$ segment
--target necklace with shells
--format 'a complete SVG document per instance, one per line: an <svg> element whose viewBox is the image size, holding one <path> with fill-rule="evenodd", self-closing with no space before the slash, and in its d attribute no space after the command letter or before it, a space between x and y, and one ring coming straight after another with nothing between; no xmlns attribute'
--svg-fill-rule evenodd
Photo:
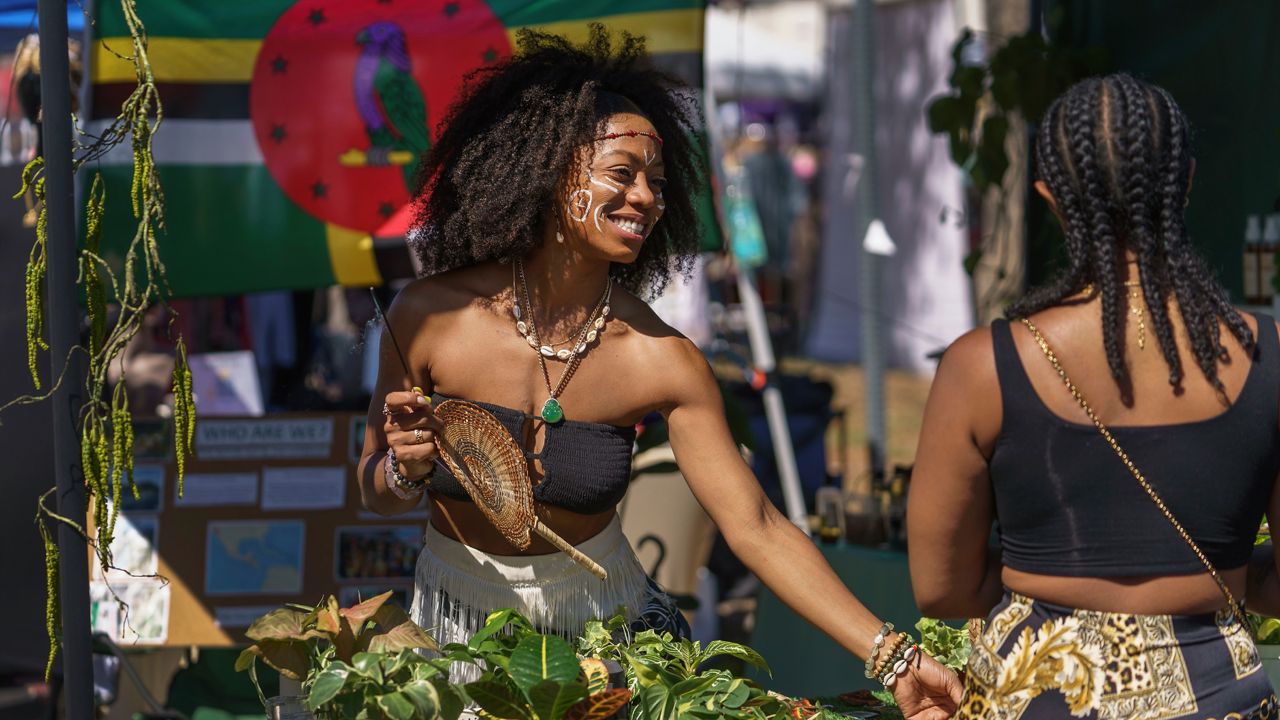
<svg viewBox="0 0 1280 720"><path fill-rule="evenodd" d="M516 322L516 329L537 354L548 393L540 414L545 421L552 424L560 422L565 416L558 399L589 348L600 338L611 309L610 304L612 281L607 281L604 292L579 331L557 345L572 341L571 347L556 350L551 344L542 344L539 340L522 262L518 260L513 263L513 289L517 291L512 311ZM545 359L553 357L568 363L553 389Z"/></svg>

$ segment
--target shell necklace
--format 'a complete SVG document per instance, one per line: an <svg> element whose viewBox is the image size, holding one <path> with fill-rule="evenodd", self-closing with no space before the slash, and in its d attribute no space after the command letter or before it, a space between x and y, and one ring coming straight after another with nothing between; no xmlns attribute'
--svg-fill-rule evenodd
<svg viewBox="0 0 1280 720"><path fill-rule="evenodd" d="M540 413L543 420L552 425L564 419L564 412L558 400L581 361L589 347L599 339L611 309L609 303L611 295L612 281L607 281L604 292L580 330L569 338L573 341L572 346L556 351L552 345L540 344L534 319L533 307L529 295L522 262L518 260L513 263L513 288L519 291L513 309L517 330L537 355L548 393ZM545 359L554 357L567 363L556 385L552 386ZM527 310L527 318L522 317Z"/></svg>

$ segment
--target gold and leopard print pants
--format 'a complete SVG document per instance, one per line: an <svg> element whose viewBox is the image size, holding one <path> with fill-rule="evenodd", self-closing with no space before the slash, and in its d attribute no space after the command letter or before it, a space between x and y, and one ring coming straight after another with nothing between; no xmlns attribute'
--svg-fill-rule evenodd
<svg viewBox="0 0 1280 720"><path fill-rule="evenodd" d="M1229 719L1280 718L1276 695L1263 669L1250 632L1225 610L1215 614L1178 616L1097 612L1057 606L1009 592L989 616L985 631L973 648L967 668L965 695L957 718L992 720L1040 720L1052 718L1096 718L1100 720L1163 720L1168 718Z"/></svg>

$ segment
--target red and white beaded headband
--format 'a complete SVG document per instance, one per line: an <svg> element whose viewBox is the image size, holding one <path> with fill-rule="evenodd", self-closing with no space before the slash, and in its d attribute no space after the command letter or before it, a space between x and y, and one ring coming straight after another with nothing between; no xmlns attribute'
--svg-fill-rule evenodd
<svg viewBox="0 0 1280 720"><path fill-rule="evenodd" d="M646 131L628 131L617 133L609 133L592 139L595 141L599 141L615 139L622 137L634 137L643 136L651 138L656 141L661 145L663 144L662 138L654 132Z"/></svg>

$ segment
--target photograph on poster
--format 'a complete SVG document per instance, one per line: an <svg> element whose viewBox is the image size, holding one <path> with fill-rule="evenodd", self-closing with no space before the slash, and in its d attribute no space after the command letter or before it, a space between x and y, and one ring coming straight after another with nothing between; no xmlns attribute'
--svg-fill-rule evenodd
<svg viewBox="0 0 1280 720"><path fill-rule="evenodd" d="M406 610L410 607L411 594L412 588L408 586L361 585L343 587L339 589L338 596L339 604L343 607L349 607L391 590L393 593L388 602Z"/></svg>
<svg viewBox="0 0 1280 720"><path fill-rule="evenodd" d="M336 531L335 558L335 575L338 580L371 580L397 578L412 580L418 555L422 545L422 527L414 525L392 526L351 526L339 527Z"/></svg>
<svg viewBox="0 0 1280 720"><path fill-rule="evenodd" d="M95 582L90 583L90 606L92 631L105 633L118 644L152 644L166 642L169 619L171 590L167 582L159 579L147 579L113 583Z"/></svg>
<svg viewBox="0 0 1280 720"><path fill-rule="evenodd" d="M207 528L205 593L210 595L253 594L287 594L301 592L305 525L304 521L211 521Z"/></svg>
<svg viewBox="0 0 1280 720"><path fill-rule="evenodd" d="M163 509L165 470L164 465L155 463L137 463L133 470L133 482L138 494L136 500L132 490L126 481L122 489L120 505L123 512L157 512Z"/></svg>
<svg viewBox="0 0 1280 720"><path fill-rule="evenodd" d="M114 535L110 547L111 567L106 574L106 579L111 582L156 575L157 568L158 518L152 515L137 515L121 513L117 519ZM93 568L95 578L102 579L102 570L100 565L95 562Z"/></svg>

